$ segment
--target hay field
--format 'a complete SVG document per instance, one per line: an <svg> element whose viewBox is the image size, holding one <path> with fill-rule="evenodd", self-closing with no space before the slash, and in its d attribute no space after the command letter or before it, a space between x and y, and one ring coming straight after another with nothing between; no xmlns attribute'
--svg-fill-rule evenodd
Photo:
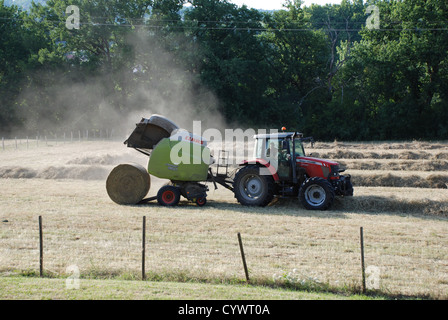
<svg viewBox="0 0 448 320"><path fill-rule="evenodd" d="M333 209L326 212L308 212L295 200L280 200L265 208L248 208L237 204L231 192L222 188L215 190L211 183L207 206L200 208L183 200L178 208L163 208L154 203L137 206L118 206L108 198L105 188L105 178L116 164L134 162L146 165L147 157L125 147L121 142L99 141L64 143L19 145L16 151L14 141L8 141L5 150L0 150L0 274L4 277L11 274L35 272L39 269L38 216L43 216L45 257L44 268L48 275L64 276L69 265L77 265L82 278L104 278L137 279L140 274L142 216L147 216L147 274L151 280L225 282L242 281L244 276L236 233L241 232L251 278L255 282L294 282L323 283L339 288L359 288L361 283L359 244L359 228L364 227L366 266L379 267L379 290L392 295L425 296L438 299L448 297L448 196L446 167L448 160L448 143L411 142L407 143L316 143L315 148L306 150L315 155L339 161L348 167L347 173L353 176L356 196L337 200ZM164 181L153 178L149 196L155 195ZM432 171L425 166L435 161L441 166Z"/></svg>

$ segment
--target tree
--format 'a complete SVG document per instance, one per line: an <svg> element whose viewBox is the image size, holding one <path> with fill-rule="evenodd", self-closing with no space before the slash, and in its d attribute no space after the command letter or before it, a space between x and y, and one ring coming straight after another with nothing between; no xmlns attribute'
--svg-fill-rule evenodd
<svg viewBox="0 0 448 320"><path fill-rule="evenodd" d="M27 71L29 82L27 86L26 97L21 103L22 113L29 115L28 127L35 130L45 122L52 123L53 128L58 125L73 129L84 125L91 128L99 125L102 121L112 123L126 112L126 100L131 90L132 82L133 55L132 46L126 41L135 24L143 24L143 19L152 1L134 1L130 2L117 0L111 1L102 0L93 2L85 0L66 1L62 0L49 0L45 5L33 4L26 23L39 25L39 32L47 36L51 44L31 56L30 67ZM81 24L79 29L68 29L66 23L68 16L66 10L69 4L79 7Z"/></svg>
<svg viewBox="0 0 448 320"><path fill-rule="evenodd" d="M26 23L27 14L16 6L5 6L4 1L0 0L0 101L0 123L1 131L7 132L22 125L23 119L19 111L19 103L17 99L21 95L23 86L25 81L25 72L29 67L29 59L31 55L36 54L42 48L48 47L48 42L45 36L38 31L38 27L34 24L30 25Z"/></svg>
<svg viewBox="0 0 448 320"><path fill-rule="evenodd" d="M276 102L272 111L271 119L276 119L277 126L284 124L292 128L311 131L314 114L319 113L322 107L327 103L330 98L323 83L326 76L326 66L328 55L328 49L324 33L309 28L300 1L288 1L286 10L277 11L266 17L265 22L268 31L262 36L266 47L271 48L269 62L271 69L270 75L271 79L269 92Z"/></svg>
<svg viewBox="0 0 448 320"><path fill-rule="evenodd" d="M273 128L283 126L312 134L315 138L334 139L369 139L445 138L448 132L448 33L444 24L448 12L447 3L435 0L368 0L344 0L338 5L302 7L302 1L286 1L284 10L265 12L237 6L225 0L189 0L190 8L183 7L185 0L96 0L48 0L46 4L33 4L29 12L7 6L0 0L0 125L4 131L20 125L29 130L39 130L46 121L53 127L59 125L72 130L121 124L125 116L136 110L159 111L170 116L170 112L186 119L189 112L206 120L219 111L232 126ZM366 28L366 8L372 4L379 8L381 23L380 30ZM80 9L80 29L68 29L65 23L70 14L65 10L70 3Z"/></svg>
<svg viewBox="0 0 448 320"><path fill-rule="evenodd" d="M361 118L364 122L365 128L370 128L369 132L364 131L368 136L363 135L358 138L400 139L424 137L428 138L443 137L446 133L447 127L442 119L447 119L446 92L447 75L445 66L447 59L448 35L442 22L447 15L447 6L444 2L434 1L411 0L404 2L399 1L377 2L381 13L381 30L369 30L365 29L361 32L362 40L353 47L352 56L341 79L352 82L345 92L350 94L343 102L364 110Z"/></svg>
<svg viewBox="0 0 448 320"><path fill-rule="evenodd" d="M262 123L271 117L269 112L260 112L260 109L269 109L268 100L265 94L268 84L268 64L266 60L266 49L259 39L262 27L263 15L255 9L249 9L245 6L239 7L226 1L214 0L191 0L192 9L185 13L185 19L189 24L188 34L192 42L196 43L199 49L198 54L202 59L193 59L192 66L194 71L200 74L201 81L216 94L220 102L220 110L229 122L237 122L242 125L249 126Z"/></svg>

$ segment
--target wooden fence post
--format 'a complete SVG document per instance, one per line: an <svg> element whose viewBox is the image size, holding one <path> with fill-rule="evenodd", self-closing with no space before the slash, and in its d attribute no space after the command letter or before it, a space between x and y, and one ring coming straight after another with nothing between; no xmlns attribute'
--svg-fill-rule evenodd
<svg viewBox="0 0 448 320"><path fill-rule="evenodd" d="M364 246L363 231L363 227L360 227L360 237L361 255L361 259L362 277L362 292L365 293L366 293L366 285L365 272L364 253Z"/></svg>
<svg viewBox="0 0 448 320"><path fill-rule="evenodd" d="M246 278L247 282L249 282L250 281L249 276L248 270L245 257L242 241L240 232L239 234L238 232L238 239L241 253L242 259L243 264Z"/></svg>
<svg viewBox="0 0 448 320"><path fill-rule="evenodd" d="M144 280L146 279L145 268L145 258L146 240L146 216L143 216L143 220L142 235L142 280Z"/></svg>
<svg viewBox="0 0 448 320"><path fill-rule="evenodd" d="M39 216L39 249L40 257L39 261L40 269L40 277L43 277L43 241L42 222L42 216Z"/></svg>

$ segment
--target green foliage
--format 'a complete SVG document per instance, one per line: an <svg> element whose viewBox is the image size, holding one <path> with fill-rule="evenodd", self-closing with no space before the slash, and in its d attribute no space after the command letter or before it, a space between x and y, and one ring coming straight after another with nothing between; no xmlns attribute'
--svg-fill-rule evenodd
<svg viewBox="0 0 448 320"><path fill-rule="evenodd" d="M150 109L170 103L177 109L187 108L173 100L173 96L188 92L193 111L217 109L231 126L277 128L285 126L290 130L299 130L318 139L445 139L448 133L448 33L446 26L448 5L445 1L431 0L381 1L343 0L340 5L302 7L301 1L286 1L284 10L266 12L237 6L225 0L140 0L134 1L112 0L80 0L16 1L17 7L6 1L0 0L0 129L6 133L14 129L43 130L44 124L69 127L73 130L118 125L124 116L145 106ZM381 26L378 31L365 28L366 7L374 3L379 9ZM69 30L66 26L68 4L80 8L80 28Z"/></svg>
<svg viewBox="0 0 448 320"><path fill-rule="evenodd" d="M351 59L344 68L341 80L349 79L345 87L345 92L350 91L349 96L343 97L342 92L336 93L344 106L352 109L361 107L360 119L366 129L359 131L360 135L353 138L366 139L370 136L381 139L398 139L421 138L430 139L446 137L446 114L447 101L444 97L446 92L447 74L443 69L447 62L448 34L443 22L447 12L447 6L444 2L411 0L404 2L377 2L380 8L382 25L380 30L371 30L363 29L360 33L363 39L355 44L351 54Z"/></svg>
<svg viewBox="0 0 448 320"><path fill-rule="evenodd" d="M261 21L263 17L261 13L255 10L244 7L239 8L235 5L225 1L211 0L196 0L191 2L194 7L186 12L185 17L191 24L188 34L190 41L199 42L199 61L195 56L190 64L199 73L201 81L216 94L220 102L221 111L229 121L243 121L250 125L256 125L263 117L263 113L258 112L260 105L268 106L262 94L266 89L268 84L264 80L268 72L265 57L265 50L257 37L258 29L262 28Z"/></svg>

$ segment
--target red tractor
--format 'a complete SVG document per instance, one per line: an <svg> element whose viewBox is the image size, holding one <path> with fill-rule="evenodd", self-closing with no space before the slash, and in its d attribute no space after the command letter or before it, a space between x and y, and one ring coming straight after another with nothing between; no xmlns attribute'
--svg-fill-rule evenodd
<svg viewBox="0 0 448 320"><path fill-rule="evenodd" d="M313 138L303 138L303 134L296 132L284 132L275 134L260 134L255 136L256 141L253 159L244 161L235 176L233 183L233 191L238 202L247 206L265 206L273 200L274 196L285 197L298 197L305 208L311 210L325 210L330 208L334 201L335 196L353 196L353 187L349 175L339 175L344 171L337 162L319 159L306 156L303 146L303 142L308 141L314 143Z"/></svg>

